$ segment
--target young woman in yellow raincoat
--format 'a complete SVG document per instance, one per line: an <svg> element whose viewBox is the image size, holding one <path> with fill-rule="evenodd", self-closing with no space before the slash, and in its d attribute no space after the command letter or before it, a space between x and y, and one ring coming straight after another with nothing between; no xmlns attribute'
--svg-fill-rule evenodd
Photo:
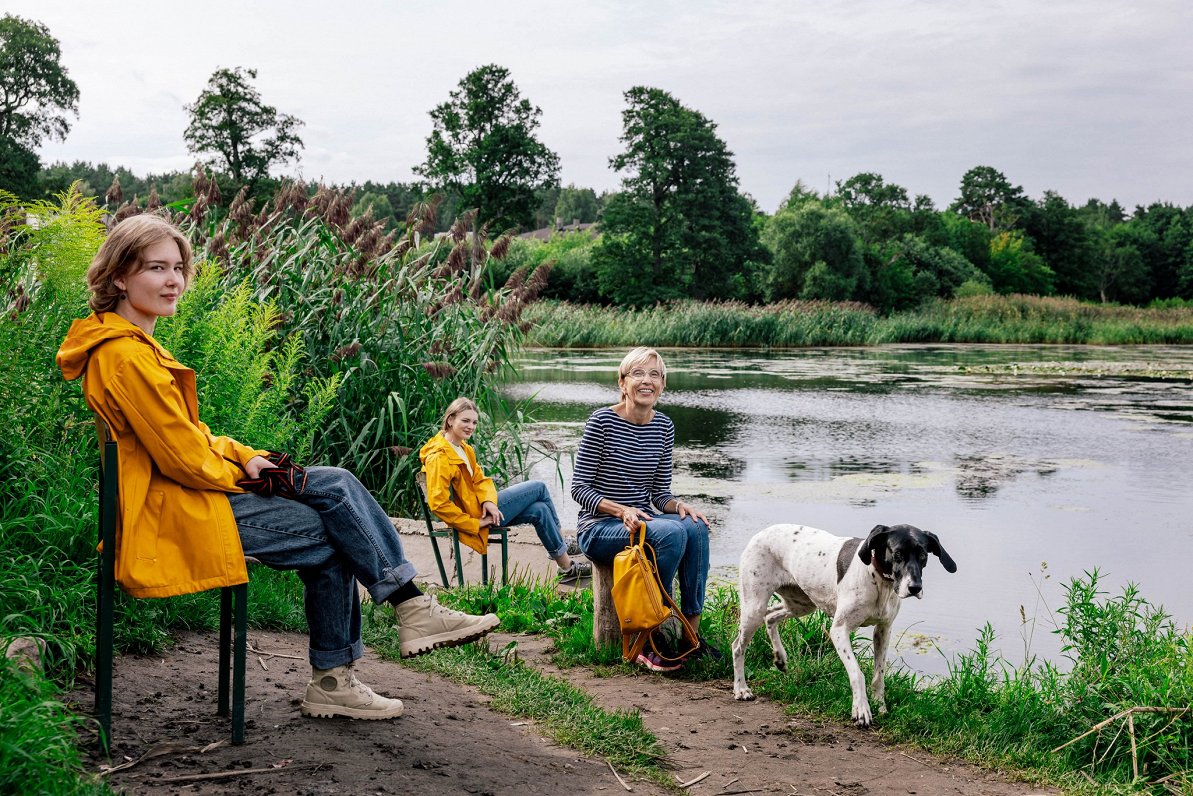
<svg viewBox="0 0 1193 796"><path fill-rule="evenodd" d="M391 602L400 622L400 654L407 657L479 638L499 624L496 615L474 616L446 609L414 585L415 572L385 511L348 471L331 467L308 467L292 498L248 492L245 488L275 466L264 451L212 433L200 419L193 372L175 360L152 336L157 318L172 315L194 272L191 246L183 234L162 217L146 214L131 217L115 225L86 272L92 315L74 322L56 357L66 380L82 378L85 401L118 445L120 507L117 534L116 579L124 590L136 597L163 597L247 582L244 555L252 556L271 568L296 570L303 583L313 673L300 708L304 716L382 719L401 715L402 702L378 695L356 678L352 664L363 654L357 581L364 585L377 603Z"/></svg>
<svg viewBox="0 0 1193 796"><path fill-rule="evenodd" d="M425 443L419 452L423 471L426 475L428 506L440 519L458 531L461 541L481 554L487 552L487 527L531 523L550 557L557 563L559 582L567 583L591 576L591 563L572 560L571 556L579 554L579 547L562 539L559 519L545 484L540 481L521 482L498 492L491 478L485 475L468 440L475 431L479 420L476 404L468 398L459 397L447 409L440 432Z"/></svg>

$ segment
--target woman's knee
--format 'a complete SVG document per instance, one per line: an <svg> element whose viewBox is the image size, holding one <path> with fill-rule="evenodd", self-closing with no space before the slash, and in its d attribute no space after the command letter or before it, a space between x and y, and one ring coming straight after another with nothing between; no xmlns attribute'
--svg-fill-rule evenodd
<svg viewBox="0 0 1193 796"><path fill-rule="evenodd" d="M315 466L307 469L307 488L322 491L333 491L338 489L345 491L356 489L360 486L358 479L349 471L343 468L331 466Z"/></svg>
<svg viewBox="0 0 1193 796"><path fill-rule="evenodd" d="M682 555L687 546L688 538L688 532L680 523L656 518L647 523L647 538L659 554L665 551L671 551L678 555Z"/></svg>

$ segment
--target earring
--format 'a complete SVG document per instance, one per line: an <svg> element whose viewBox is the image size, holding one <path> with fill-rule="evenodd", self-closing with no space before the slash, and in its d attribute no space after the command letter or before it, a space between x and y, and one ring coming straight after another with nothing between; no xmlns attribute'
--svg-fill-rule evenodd
<svg viewBox="0 0 1193 796"><path fill-rule="evenodd" d="M119 296L120 301L121 300L127 300L127 294L126 294L122 292Z"/></svg>

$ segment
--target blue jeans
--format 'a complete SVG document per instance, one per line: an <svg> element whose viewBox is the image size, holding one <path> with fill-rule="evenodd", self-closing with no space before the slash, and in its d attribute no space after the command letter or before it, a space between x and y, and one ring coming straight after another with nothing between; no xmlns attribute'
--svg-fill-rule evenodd
<svg viewBox="0 0 1193 796"><path fill-rule="evenodd" d="M674 581L678 572L680 585L681 611L685 616L694 616L702 613L709 566L709 530L705 523L689 516L681 520L677 514L662 514L645 523L647 541L655 551L661 581L668 593L674 597ZM578 540L581 548L589 559L606 564L611 564L615 555L629 546L629 532L619 518L607 516L580 533Z"/></svg>
<svg viewBox="0 0 1193 796"><path fill-rule="evenodd" d="M565 554L568 548L560 532L560 522L546 486L542 481L527 481L506 488L498 492L498 509L503 516L503 525L531 524L550 557L555 559Z"/></svg>
<svg viewBox="0 0 1193 796"><path fill-rule="evenodd" d="M359 598L355 580L364 585L378 604L417 574L414 565L405 558L399 537L388 516L364 486L349 471L332 467L309 467L307 485L297 501L248 493L228 495L245 553L273 569L296 570L304 585L304 605L309 628L309 659L314 668L327 669L350 663L363 655Z"/></svg>

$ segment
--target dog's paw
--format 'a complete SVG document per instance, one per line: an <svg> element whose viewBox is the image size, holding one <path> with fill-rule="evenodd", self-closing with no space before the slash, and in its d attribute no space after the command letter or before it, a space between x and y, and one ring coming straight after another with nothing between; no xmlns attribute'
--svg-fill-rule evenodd
<svg viewBox="0 0 1193 796"><path fill-rule="evenodd" d="M755 696L749 688L743 686L743 687L734 687L734 696L736 701L755 701Z"/></svg>
<svg viewBox="0 0 1193 796"><path fill-rule="evenodd" d="M873 718L870 707L868 703L864 703L861 705L855 705L852 712L852 718L857 726L863 728L873 725Z"/></svg>
<svg viewBox="0 0 1193 796"><path fill-rule="evenodd" d="M888 712L885 702L883 702L878 704L877 709L877 713L880 715L884 715Z"/></svg>

